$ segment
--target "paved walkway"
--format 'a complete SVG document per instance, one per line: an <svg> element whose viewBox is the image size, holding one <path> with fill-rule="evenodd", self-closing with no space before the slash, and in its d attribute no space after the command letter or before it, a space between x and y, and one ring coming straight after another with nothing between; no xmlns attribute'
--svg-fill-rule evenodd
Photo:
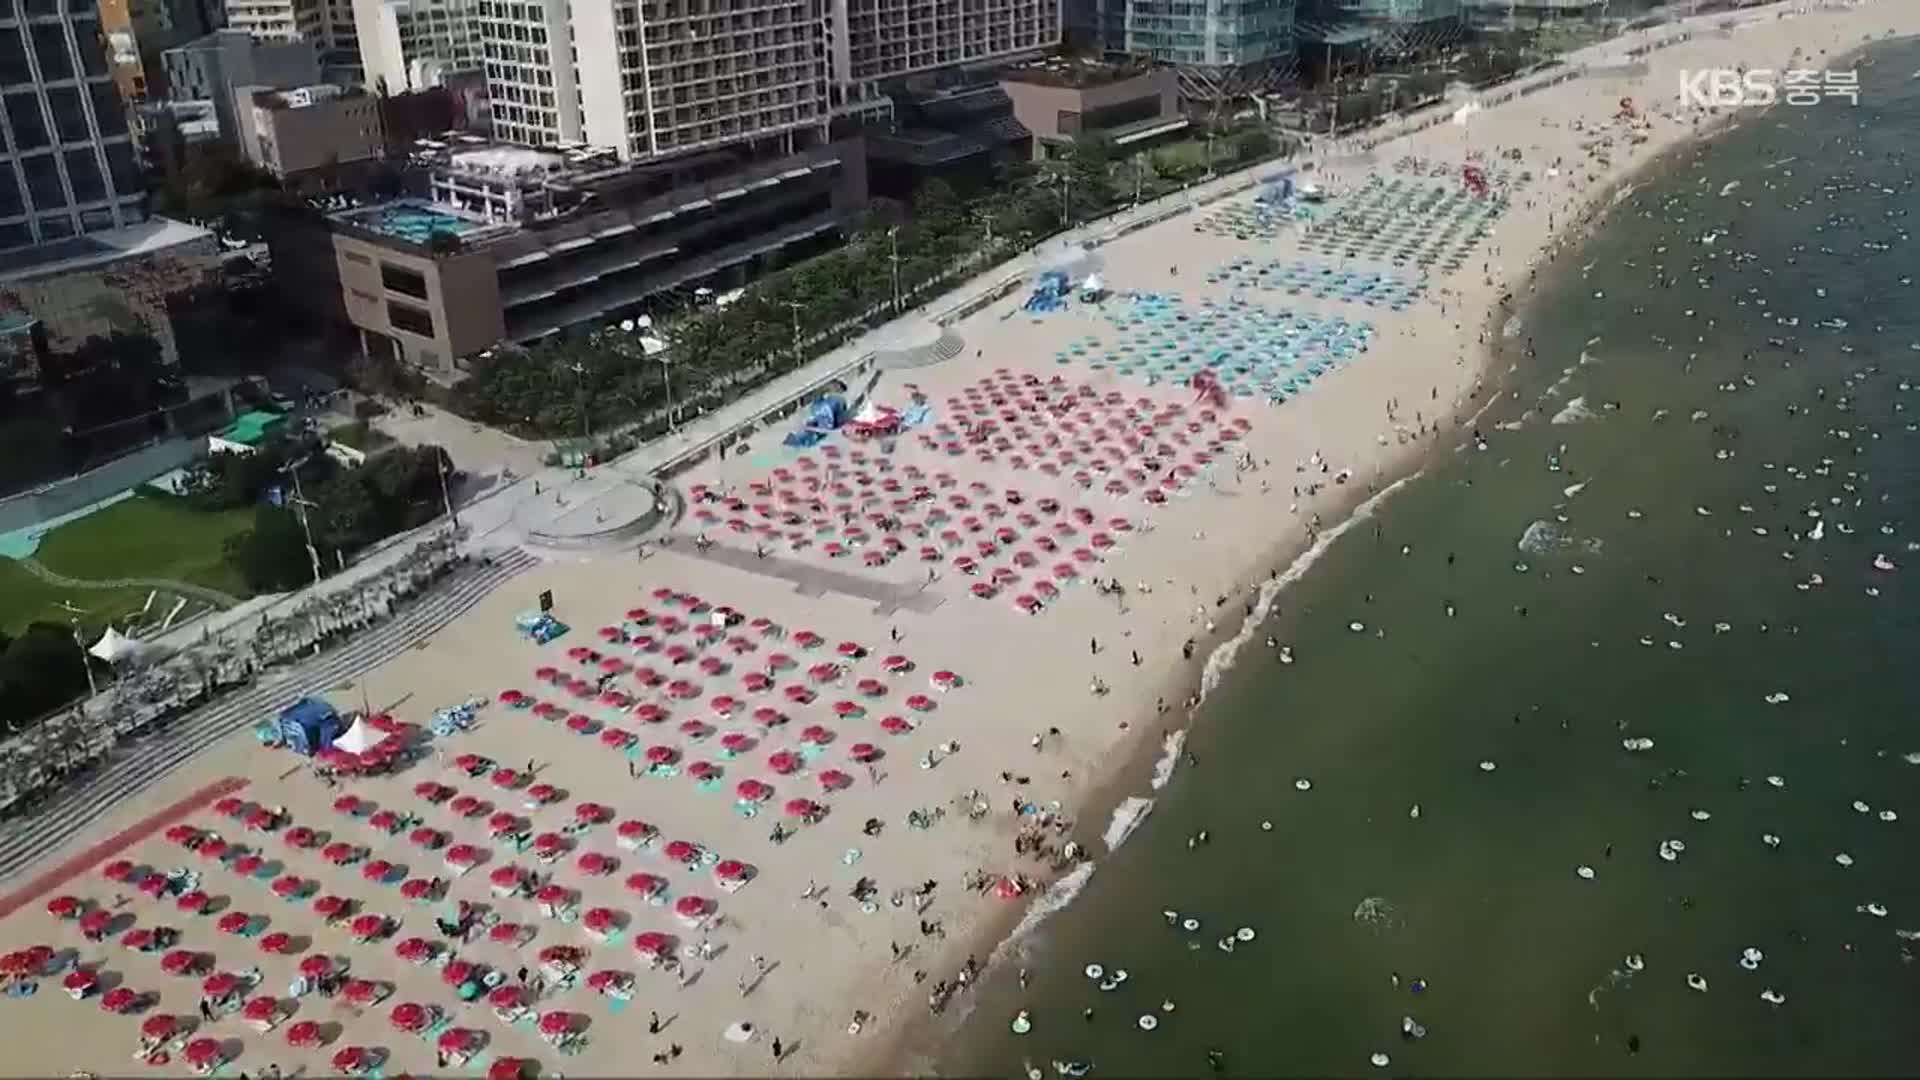
<svg viewBox="0 0 1920 1080"><path fill-rule="evenodd" d="M51 570L32 557L15 560L18 566L45 583L62 588L80 590L143 588L165 591L200 600L223 609L231 608L241 603L239 599L216 589L168 579L132 578L101 580L71 578Z"/></svg>
<svg viewBox="0 0 1920 1080"><path fill-rule="evenodd" d="M672 548L676 552L752 573L791 582L799 594L815 597L835 593L874 602L876 614L890 615L901 609L923 614L931 613L944 602L944 598L927 590L924 583L905 584L883 581L857 574L834 570L771 554L761 555L715 542L702 548L683 538Z"/></svg>

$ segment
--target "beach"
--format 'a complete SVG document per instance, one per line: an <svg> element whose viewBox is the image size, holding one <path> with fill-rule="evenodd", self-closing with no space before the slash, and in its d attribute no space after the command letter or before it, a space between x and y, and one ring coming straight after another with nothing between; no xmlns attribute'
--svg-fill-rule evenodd
<svg viewBox="0 0 1920 1080"><path fill-rule="evenodd" d="M918 392L946 422L969 391L1056 435L1082 387L1089 417L1170 416L1165 432L1220 446L1159 505L1131 478L1118 494L999 460L984 462L970 432L958 453L903 435L891 456L870 445L812 454L822 489L910 466L952 514L955 529L977 505L989 533L1052 500L1090 512L1074 534L1113 541L1073 567L1058 598L1030 617L1013 607L1014 586L981 600L948 551L922 564L919 538L883 567L734 531L690 512L808 480L794 455L751 444L676 480L693 500L669 544L604 557L552 557L443 631L327 697L424 726L441 707L482 699L474 731L434 741L424 757L396 775L325 787L295 758L237 736L121 809L52 865L226 776L249 781L237 795L369 849L347 866L287 848L283 828L253 831L202 808L184 820L285 861L315 887L401 922L369 945L213 863L202 867L216 904L265 916L310 947L272 955L201 916L174 913L89 869L54 888L147 924L171 922L221 970L260 969L262 994L286 988L302 955L324 951L387 990L379 1007L302 997L296 1015L330 1025L323 1050L295 1050L226 1018L214 1023L230 1070L316 1068L342 1045L382 1049L386 1074L437 1067L434 1042L393 1033L385 1012L396 1001L437 1002L486 1039L484 1058L528 1057L550 1072L697 1075L925 1070L946 1018L928 1027L927 994L972 956L984 962L1059 871L1013 849L1023 823L1051 857L1072 841L1099 863L1116 803L1141 791L1172 735L1228 662L1244 623L1290 601L1280 584L1369 497L1471 440L1472 418L1503 385L1487 358L1539 266L1577 238L1636 171L1728 118L1679 108L1672 89L1685 68L1818 66L1818 56L1920 25L1920 12L1885 3L1782 17L1778 7L1741 14L1742 26L1649 53L1645 75L1594 73L1373 149L1370 160L1332 149L1311 175L1338 199L1410 154L1428 160L1448 187L1471 151L1504 169L1532 171L1486 238L1403 312L1288 297L1289 309L1373 324L1368 347L1280 405L1239 397L1206 421L1191 389L1055 361L1075 344L1116 334L1105 313L1135 292L1235 305L1236 287L1206 282L1207 272L1238 257L1294 258L1292 234L1256 243L1194 230L1209 208L1146 228L1097 249L1110 299L1036 316L1017 311L1023 292L954 326L966 348L948 363L881 374L871 398L903 407ZM396 864L393 880L426 876L530 933L458 946L458 956L515 976L529 953L557 943L589 950L588 970L632 975L632 1000L615 1000L584 984L543 986L537 1011L577 1013L583 1045L562 1055L530 1027L454 1001L437 968L398 958L393 942L434 933L433 913L363 875L373 857ZM138 1022L71 1000L51 980L2 1012L20 1073L126 1070ZM142 954L86 942L43 910L44 898L5 918L0 950L46 941L159 1000L150 1009L189 1016L198 992ZM557 833L585 801L613 812L576 832L551 864L485 840L483 825L414 790L436 780ZM488 860L463 877L443 868L444 849L378 833L332 807L344 791L490 849ZM489 872L506 863L549 874L573 892L568 909L618 911L622 930L603 943L523 898L493 896ZM694 648L684 670L635 643L668 611L695 627L722 604L741 616L719 636L747 643ZM574 646L625 662L611 684L633 699L616 706L559 692L534 674L543 665L575 670ZM712 706L704 697L766 670L778 724ZM569 633L543 646L516 633L513 622L548 590ZM590 717L579 733L498 701L511 688ZM630 942L647 929L674 935L680 976L642 962ZM160 869L195 860L156 834L120 855ZM666 898L704 901L691 919L626 887L635 872L663 878ZM465 753L535 775L505 789L457 767ZM635 663L697 684L698 698L637 686ZM735 788L750 777L772 788L763 810L744 816ZM656 826L657 841L630 849L616 838L629 819ZM751 878L729 892L713 869L723 860L747 864ZM634 700L661 702L671 718L651 724L629 717ZM784 803L814 799L823 812L789 820ZM815 723L831 730L826 743L804 747L798 733ZM631 754L598 737L609 727L632 733ZM576 869L589 852L617 862L610 872ZM720 770L711 787L687 775L694 761ZM801 759L791 774L766 764L781 749ZM812 684L812 699L779 696L778 685ZM715 859L669 857L675 839ZM714 750L729 733L747 736L731 757ZM558 788L553 800L531 800L530 781ZM713 673L694 673L694 656L722 657ZM1278 305L1270 294L1246 290L1245 305ZM1093 578L1119 582L1125 596L1097 592ZM752 1037L732 1042L722 1032L744 1021ZM886 715L908 721L898 736L880 726ZM673 753L647 769L650 747Z"/></svg>

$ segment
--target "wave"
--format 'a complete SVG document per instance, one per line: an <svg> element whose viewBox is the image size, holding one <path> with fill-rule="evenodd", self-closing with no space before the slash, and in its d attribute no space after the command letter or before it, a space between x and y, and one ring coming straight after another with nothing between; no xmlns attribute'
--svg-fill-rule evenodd
<svg viewBox="0 0 1920 1080"><path fill-rule="evenodd" d="M1575 396L1551 418L1550 423L1557 425L1574 423L1593 419L1596 414L1588 407L1584 396Z"/></svg>
<svg viewBox="0 0 1920 1080"><path fill-rule="evenodd" d="M1163 754L1156 762L1150 785L1154 790L1161 790L1170 781L1180 760L1186 734L1186 729L1178 729L1168 733L1163 740Z"/></svg>
<svg viewBox="0 0 1920 1080"><path fill-rule="evenodd" d="M1010 935L995 948L989 959L989 964L996 964L1005 960L1009 954L1022 947L1022 943L1047 919L1070 904L1084 888L1097 868L1093 861L1082 863L1069 873L1052 883L1045 891L1027 910Z"/></svg>
<svg viewBox="0 0 1920 1080"><path fill-rule="evenodd" d="M1240 650L1256 633L1271 611L1274 602L1285 588L1304 577L1331 546L1350 529L1369 520L1381 505L1396 492L1425 474L1423 469L1400 479L1360 503L1346 519L1319 534L1315 542L1279 575L1262 584L1252 615L1245 620L1236 634L1219 645L1208 656L1202 671L1199 699L1203 704L1233 665Z"/></svg>
<svg viewBox="0 0 1920 1080"><path fill-rule="evenodd" d="M1580 538L1567 533L1558 523L1540 518L1530 524L1517 542L1517 549L1528 555L1541 556L1557 554L1576 549L1591 555L1599 555L1604 544L1599 538Z"/></svg>
<svg viewBox="0 0 1920 1080"><path fill-rule="evenodd" d="M1117 850L1130 836L1151 812L1155 804L1154 799L1138 796L1129 796L1115 808L1107 828L1103 834L1103 840L1110 852Z"/></svg>

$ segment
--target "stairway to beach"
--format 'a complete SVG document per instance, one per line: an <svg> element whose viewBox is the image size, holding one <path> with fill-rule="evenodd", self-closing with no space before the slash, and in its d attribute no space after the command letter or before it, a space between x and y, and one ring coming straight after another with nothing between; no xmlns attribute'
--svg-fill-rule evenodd
<svg viewBox="0 0 1920 1080"><path fill-rule="evenodd" d="M531 555L517 548L493 555L491 565L472 564L406 606L393 618L300 666L269 672L253 686L213 701L167 724L161 731L120 745L89 776L46 802L32 814L0 827L0 881L16 876L118 806L222 738L253 726L295 699L353 679L450 623L501 585L539 562Z"/></svg>

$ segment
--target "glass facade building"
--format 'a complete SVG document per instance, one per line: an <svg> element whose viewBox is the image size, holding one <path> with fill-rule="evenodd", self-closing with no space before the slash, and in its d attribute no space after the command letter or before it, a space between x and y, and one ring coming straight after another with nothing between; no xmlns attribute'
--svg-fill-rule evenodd
<svg viewBox="0 0 1920 1080"><path fill-rule="evenodd" d="M144 221L144 186L128 127L127 109L110 73L95 0L0 0L0 159L0 253Z"/></svg>

